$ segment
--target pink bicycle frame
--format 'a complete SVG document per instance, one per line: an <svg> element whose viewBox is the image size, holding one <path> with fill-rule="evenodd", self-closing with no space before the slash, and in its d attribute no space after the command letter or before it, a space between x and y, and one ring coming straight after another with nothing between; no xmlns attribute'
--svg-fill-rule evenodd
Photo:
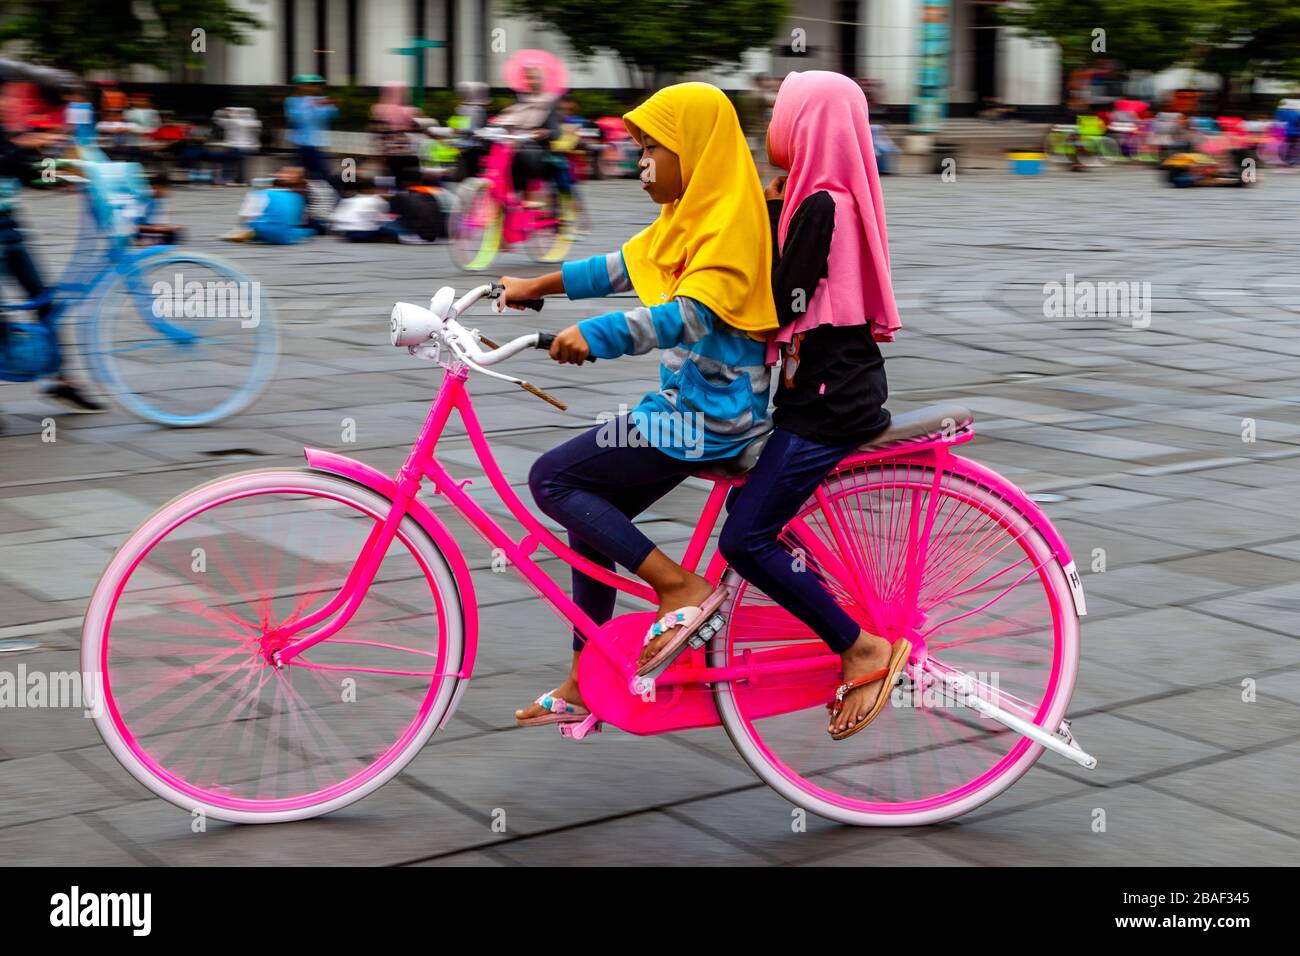
<svg viewBox="0 0 1300 956"><path fill-rule="evenodd" d="M550 211L526 208L514 191L512 169L515 147L509 140L493 143L484 162L483 173L491 185L490 195L502 212L502 240L507 247L522 241L532 234L555 226L557 221Z"/></svg>
<svg viewBox="0 0 1300 956"><path fill-rule="evenodd" d="M393 506L382 522L375 524L341 590L327 604L299 619L282 625L266 646L267 659L281 666L339 631L360 607L401 522L410 510L423 480L427 478L477 534L507 557L514 569L620 673L630 681L635 677L635 664L602 626L593 621L532 558L540 546L587 575L652 604L655 592L643 583L590 562L546 529L517 496L495 459L466 387L467 368L449 368L413 447L391 487ZM469 481L457 481L436 457L435 450L454 409L459 414L481 466L497 495L526 532L520 541L515 540L464 490ZM695 666L668 671L657 679L661 686L761 677L838 666L838 659L819 641L810 638L806 648L792 647L777 655L720 668ZM936 469L935 483L941 481L949 457L948 446L971 438L970 431L945 438L932 438L855 455L845 460L847 467L885 458L922 462ZM697 571L729 491L740 480L716 479L681 561L686 570ZM809 534L807 542L813 559L851 585L858 603L877 625L907 627L908 623L884 620L873 596L831 549ZM725 562L716 552L703 575L717 583ZM926 529L912 529L922 541L934 516L932 507L913 514L913 522L926 521ZM910 588L919 587L920 573L909 567ZM826 508L824 492L818 491L819 499ZM923 565L924 553L914 559Z"/></svg>

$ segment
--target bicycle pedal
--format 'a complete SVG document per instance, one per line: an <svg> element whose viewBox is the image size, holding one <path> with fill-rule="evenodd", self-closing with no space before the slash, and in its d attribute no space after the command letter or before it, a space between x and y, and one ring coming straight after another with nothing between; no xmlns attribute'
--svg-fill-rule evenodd
<svg viewBox="0 0 1300 956"><path fill-rule="evenodd" d="M590 733L602 733L603 723L592 713L582 721L559 724L559 730L562 737L577 740L581 740Z"/></svg>
<svg viewBox="0 0 1300 956"><path fill-rule="evenodd" d="M722 631L725 621L720 614L715 614L688 639L687 644L692 650L698 650L702 648L716 635Z"/></svg>

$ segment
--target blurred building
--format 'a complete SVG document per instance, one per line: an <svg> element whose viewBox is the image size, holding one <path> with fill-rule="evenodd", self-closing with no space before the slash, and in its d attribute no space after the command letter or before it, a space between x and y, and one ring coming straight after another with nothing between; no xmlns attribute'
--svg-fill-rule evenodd
<svg viewBox="0 0 1300 956"><path fill-rule="evenodd" d="M415 36L446 44L423 52L428 84L446 86L463 79L486 79L495 86L501 84L500 68L511 50L532 45L565 54L564 38L506 14L501 0L233 0L269 23L251 45L235 46L212 41L201 82L224 85L281 85L296 73L317 73L333 85L375 86L386 81L411 79L413 58L391 52L408 47ZM1049 106L1059 102L1061 83L1055 47L1012 36L994 23L989 0L794 0L792 15L768 48L750 51L741 67L702 77L730 89L749 87L756 73L783 74L793 69L830 69L873 81L880 102L897 105L915 102L921 74L922 19L934 5L948 9L950 44L946 67L947 99L952 111L961 114L990 99L1021 106ZM596 57L584 63L570 59L574 87L614 89L628 87L630 78L616 57ZM146 82L168 79L149 71L139 71L133 78Z"/></svg>

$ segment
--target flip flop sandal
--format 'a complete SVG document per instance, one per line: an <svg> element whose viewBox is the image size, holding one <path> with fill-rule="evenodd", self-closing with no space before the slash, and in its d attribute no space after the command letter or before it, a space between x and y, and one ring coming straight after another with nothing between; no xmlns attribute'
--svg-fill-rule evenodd
<svg viewBox="0 0 1300 956"><path fill-rule="evenodd" d="M643 644L647 644L676 626L680 629L650 661L638 668L636 677L645 677L662 671L688 646L697 649L704 646L725 625L725 616L718 612L728 596L725 587L718 587L698 606L686 606L667 613L649 628Z"/></svg>
<svg viewBox="0 0 1300 956"><path fill-rule="evenodd" d="M516 718L517 726L530 727L557 724L579 723L591 716L586 708L571 704L562 698L554 696L555 692L551 691L537 698L535 703L547 709L550 713L536 717L524 718Z"/></svg>
<svg viewBox="0 0 1300 956"><path fill-rule="evenodd" d="M856 688L868 685L883 678L883 683L873 706L859 722L842 731L831 733L832 739L838 741L846 739L863 729L875 719L883 709L893 688L899 681L902 670L908 660L912 646L907 639L901 638L892 645L889 666L843 683L837 688L834 700L827 704L832 722L841 713L845 696Z"/></svg>

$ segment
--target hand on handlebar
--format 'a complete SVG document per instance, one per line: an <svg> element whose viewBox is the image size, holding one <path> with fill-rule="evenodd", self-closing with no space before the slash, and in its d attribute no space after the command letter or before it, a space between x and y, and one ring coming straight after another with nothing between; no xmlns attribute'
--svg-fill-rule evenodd
<svg viewBox="0 0 1300 956"><path fill-rule="evenodd" d="M589 359L590 349L585 338L577 325L572 325L555 335L549 350L550 357L561 364L571 364L580 365Z"/></svg>
<svg viewBox="0 0 1300 956"><path fill-rule="evenodd" d="M498 281L503 288L500 298L502 306L519 310L530 308L536 309L541 307L537 304L544 296L545 292L537 288L536 279L520 278L504 276Z"/></svg>

